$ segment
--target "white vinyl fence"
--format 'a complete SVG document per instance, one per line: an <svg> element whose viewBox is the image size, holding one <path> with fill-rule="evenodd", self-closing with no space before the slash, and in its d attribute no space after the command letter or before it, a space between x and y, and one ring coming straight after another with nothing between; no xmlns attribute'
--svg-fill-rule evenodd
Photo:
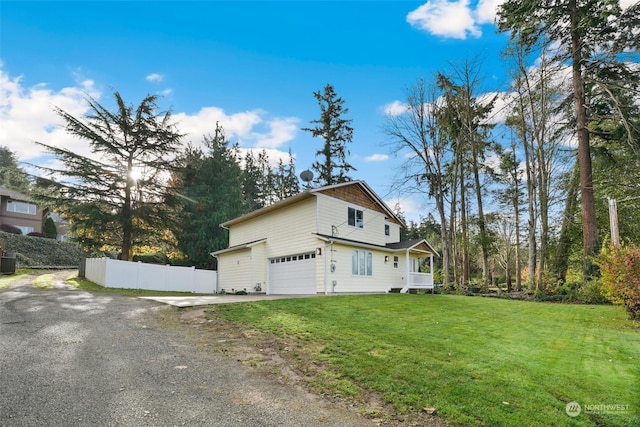
<svg viewBox="0 0 640 427"><path fill-rule="evenodd" d="M199 293L216 293L217 287L217 272L209 270L199 270L192 267L184 267L150 264L117 260L106 258L87 258L85 268L85 277L93 282L109 288L140 289L163 291L173 291Z"/></svg>

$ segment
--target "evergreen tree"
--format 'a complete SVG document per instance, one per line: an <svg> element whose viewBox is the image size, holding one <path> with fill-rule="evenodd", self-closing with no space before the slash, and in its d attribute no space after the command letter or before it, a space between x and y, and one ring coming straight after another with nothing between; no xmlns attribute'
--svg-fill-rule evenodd
<svg viewBox="0 0 640 427"><path fill-rule="evenodd" d="M275 201L282 200L300 193L300 186L298 178L296 174L294 158L290 149L289 151L289 161L286 165L282 159L280 159L277 167L273 173L273 180L275 195Z"/></svg>
<svg viewBox="0 0 640 427"><path fill-rule="evenodd" d="M28 176L18 164L17 158L14 152L11 151L8 147L0 146L0 185L6 188L24 193L29 192L29 183Z"/></svg>
<svg viewBox="0 0 640 427"><path fill-rule="evenodd" d="M46 237L50 239L54 239L54 241L57 237L57 229L55 224L52 218L48 217L45 221L43 228L43 231Z"/></svg>
<svg viewBox="0 0 640 427"><path fill-rule="evenodd" d="M209 253L228 247L228 232L219 225L246 212L242 183L243 179L240 164L241 156L237 145L230 145L221 127L217 125L213 135L203 138L207 151L189 146L179 161L179 167L174 182L174 193L180 201L181 207L179 217L172 230L178 242L178 247L188 258L192 265L201 268L216 268L216 261Z"/></svg>
<svg viewBox="0 0 640 427"><path fill-rule="evenodd" d="M173 158L181 137L171 122L170 112L157 113L157 96L148 94L137 107L125 104L119 93L115 92L116 109L111 112L92 98L87 99L91 111L83 118L77 118L59 108L54 109L64 121L66 131L88 144L95 157L85 157L73 151L38 142L49 153L54 155L62 164L61 168L38 167L54 179L38 178L36 196L40 203L55 210L69 220L73 234L77 240L87 248L98 249L105 245L120 247L121 259L131 260L133 246L148 244L150 239L155 239L167 226L172 214L166 180L167 172L173 169Z"/></svg>
<svg viewBox="0 0 640 427"><path fill-rule="evenodd" d="M321 111L320 118L309 122L317 126L310 128L301 129L311 132L313 137L320 137L324 142L323 148L316 152L316 159L319 155L322 160L314 162L312 168L319 173L316 182L326 185L331 185L352 180L347 174L351 170L357 170L345 159L350 153L345 144L352 142L353 129L350 125L352 121L343 117L349 112L344 106L344 100L336 95L333 85L327 84L322 92L314 92L314 96L317 100Z"/></svg>

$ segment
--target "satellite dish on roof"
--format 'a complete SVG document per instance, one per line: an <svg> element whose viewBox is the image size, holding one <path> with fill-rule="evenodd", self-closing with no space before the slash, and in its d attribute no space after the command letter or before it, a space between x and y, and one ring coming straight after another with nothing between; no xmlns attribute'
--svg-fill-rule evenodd
<svg viewBox="0 0 640 427"><path fill-rule="evenodd" d="M307 184L312 181L314 176L312 171L308 170L305 170L300 173L300 177L303 181L307 183Z"/></svg>
<svg viewBox="0 0 640 427"><path fill-rule="evenodd" d="M310 184L313 179L314 176L312 171L308 170L305 170L300 173L300 177L306 184L306 188L307 190L311 188L311 184Z"/></svg>

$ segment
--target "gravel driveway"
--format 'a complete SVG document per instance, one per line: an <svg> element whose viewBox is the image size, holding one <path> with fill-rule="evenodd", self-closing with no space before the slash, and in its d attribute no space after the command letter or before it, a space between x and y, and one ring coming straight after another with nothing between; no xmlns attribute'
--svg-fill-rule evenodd
<svg viewBox="0 0 640 427"><path fill-rule="evenodd" d="M79 291L58 282L53 290L35 289L27 278L0 292L0 426L314 426L370 426L374 424L355 413L290 385L283 384L231 358L209 351L194 338L187 327L168 327L158 320L158 313L171 309L159 303L123 296Z"/></svg>

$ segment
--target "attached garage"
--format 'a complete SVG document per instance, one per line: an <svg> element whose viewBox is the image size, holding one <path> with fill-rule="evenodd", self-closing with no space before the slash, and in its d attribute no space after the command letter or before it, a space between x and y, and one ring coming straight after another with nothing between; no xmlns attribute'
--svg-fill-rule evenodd
<svg viewBox="0 0 640 427"><path fill-rule="evenodd" d="M316 294L316 276L315 271L316 253L307 253L273 258L269 259L269 271L268 294Z"/></svg>

